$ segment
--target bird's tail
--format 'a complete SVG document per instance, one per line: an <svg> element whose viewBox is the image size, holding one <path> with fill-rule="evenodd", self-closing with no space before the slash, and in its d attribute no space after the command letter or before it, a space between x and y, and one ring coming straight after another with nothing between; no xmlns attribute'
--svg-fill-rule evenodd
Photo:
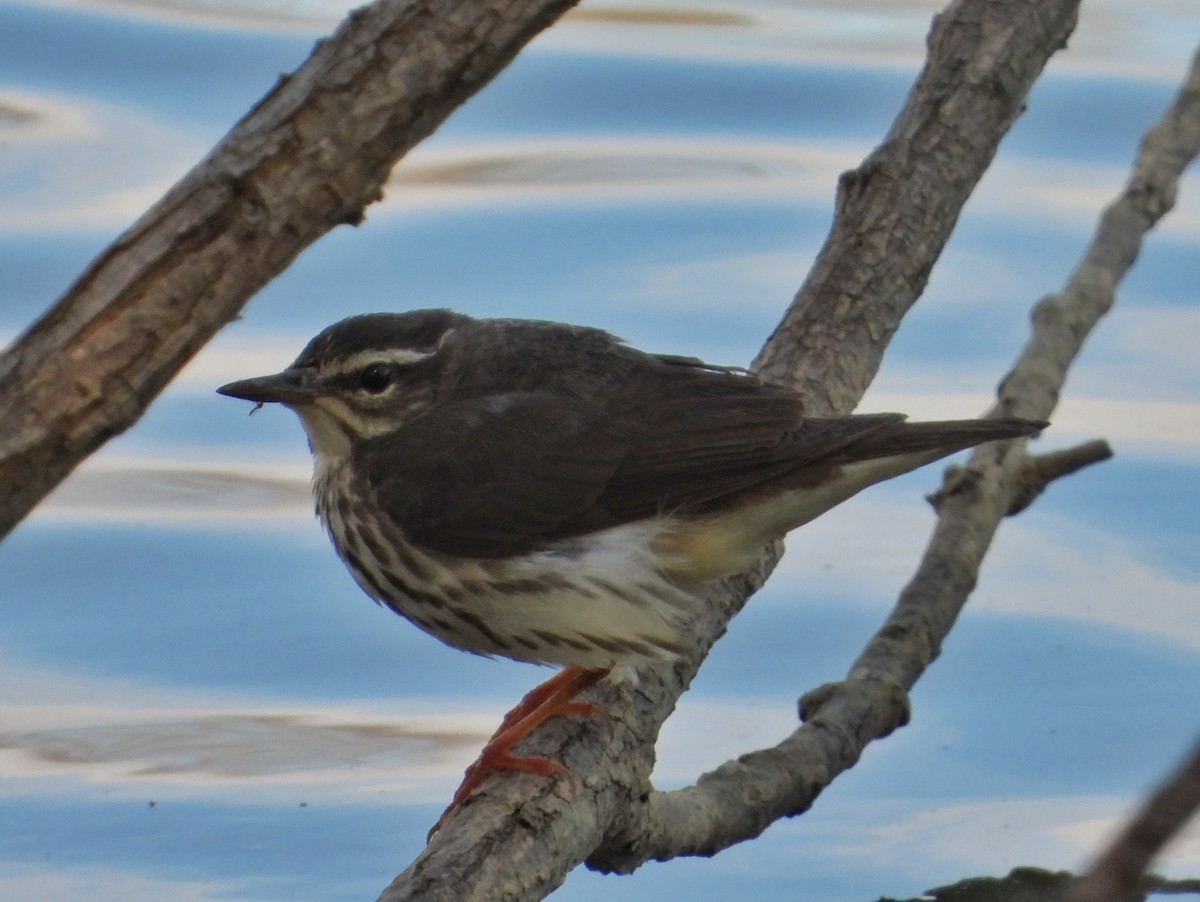
<svg viewBox="0 0 1200 902"><path fill-rule="evenodd" d="M670 553L661 568L678 580L707 581L745 570L757 559L763 544L808 522L871 485L898 476L956 452L991 441L1018 438L1035 434L1048 424L1044 422L1012 418L907 423L899 414L868 414L823 421L808 420L804 425L827 441L818 467L810 467L803 478L780 490L762 492L759 496L718 516L689 518L678 521L657 540Z"/></svg>
<svg viewBox="0 0 1200 902"><path fill-rule="evenodd" d="M906 423L901 416L881 414L877 424L826 457L830 467L825 478L809 480L784 493L745 506L728 515L709 522L696 521L678 544L687 551L688 575L708 579L742 571L756 559L762 544L806 523L872 485L903 474L961 450L994 441L1034 435L1048 424L1044 422L1012 418Z"/></svg>
<svg viewBox="0 0 1200 902"><path fill-rule="evenodd" d="M1048 422L1009 417L988 419L912 422L897 419L875 430L867 432L848 445L843 452L846 460L865 460L928 453L927 462L988 442L1035 435L1047 426Z"/></svg>

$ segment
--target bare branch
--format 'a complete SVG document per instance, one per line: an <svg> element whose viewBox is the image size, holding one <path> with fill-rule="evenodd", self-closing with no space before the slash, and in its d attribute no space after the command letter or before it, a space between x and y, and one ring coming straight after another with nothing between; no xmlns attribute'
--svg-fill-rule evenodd
<svg viewBox="0 0 1200 902"><path fill-rule="evenodd" d="M1196 53L1181 88L1165 114L1143 137L1133 173L1120 196L1104 210L1098 228L1083 258L1061 292L1042 299L1033 310L1033 334L1014 367L1001 383L998 402L993 411L996 415L1024 415L1046 418L1055 407L1068 370L1097 322L1111 309L1117 285L1134 263L1145 235L1174 205L1180 177L1200 149L1200 52Z"/></svg>
<svg viewBox="0 0 1200 902"><path fill-rule="evenodd" d="M837 774L856 763L867 742L906 722L906 693L934 659L975 584L980 565L1000 522L1017 504L1028 501L1028 481L1020 477L1032 465L1019 443L1008 442L979 447L937 494L939 519L928 549L890 616L851 668L846 680L807 694L801 706L806 723L777 747L747 754L703 776L694 787L653 794L618 843L612 841L588 863L601 869L631 870L644 860L710 853L758 834L773 818L803 812ZM1047 419L1053 410L1070 366L1087 336L1112 305L1115 288L1136 257L1143 235L1171 208L1181 173L1200 150L1200 53L1174 103L1144 138L1131 180L1120 197L1106 209L1084 260L1062 293L1041 301L1034 312L1032 337L1000 387L997 412ZM1068 453L1041 459L1047 476L1100 459L1106 447L1093 443Z"/></svg>
<svg viewBox="0 0 1200 902"><path fill-rule="evenodd" d="M1093 440L1080 445L1039 455L1027 455L1013 476L1010 506L1005 515L1014 516L1027 508L1053 481L1073 474L1087 467L1113 458L1113 451L1105 440ZM960 478L969 478L966 468L952 465L946 469L942 488L926 497L934 509L939 510L944 497L951 493Z"/></svg>
<svg viewBox="0 0 1200 902"><path fill-rule="evenodd" d="M92 263L71 289L0 358L0 539L93 449L130 426L188 359L241 309L250 296L291 263L301 250L338 224L360 222L365 207L381 196L382 186L396 160L439 125L451 111L500 71L522 46L577 0L383 0L354 12L293 76L285 77L213 151Z"/></svg>
<svg viewBox="0 0 1200 902"><path fill-rule="evenodd" d="M132 423L184 362L302 249L339 222L358 222L397 158L438 124L573 0L382 0L352 15L293 77L283 80L215 150L98 259L55 307L0 358L0 537L89 452ZM560 757L580 779L575 787L522 774L489 780L382 898L452 900L541 898L587 855L599 869L631 870L650 858L710 852L760 832L774 818L802 811L837 773L852 765L867 742L905 721L907 689L936 653L968 590L996 523L1012 505L1005 487L1022 456L1006 445L973 458L969 477L945 495L935 548L885 627L852 668L847 681L806 697L807 724L778 748L752 754L679 793L651 793L652 739L725 624L766 577L776 557L713 592L711 611L695 626L700 653L688 668L644 671L639 686L598 686L592 700L620 713L611 738L595 724L556 719L530 737L528 751ZM873 376L888 340L920 291L965 202L1046 61L1071 33L1079 0L955 0L933 27L927 66L885 143L841 183L834 228L812 273L757 363L762 372L801 387L813 412L851 410ZM1063 331L1079 341L1106 309L1122 268L1103 269L1105 253L1080 268L1110 281L1106 303L1064 293L1039 305L1030 348L1003 385L999 407L1029 416L1052 408L1073 353L1049 333ZM1102 233L1134 223L1134 238L1104 239L1127 268L1143 233L1171 204L1170 163L1143 176L1128 207L1106 213ZM719 803L737 831L706 823Z"/></svg>
<svg viewBox="0 0 1200 902"><path fill-rule="evenodd" d="M928 60L904 107L882 144L857 168L840 176L834 224L818 259L781 322L755 362L755 369L774 381L791 384L805 397L809 414L853 410L874 377L888 343L905 314L920 296L968 197L990 165L1002 136L1021 112L1029 88L1052 53L1064 46L1075 25L1078 2L1024 4L955 1L936 19L928 40Z"/></svg>
<svg viewBox="0 0 1200 902"><path fill-rule="evenodd" d="M1139 890L1145 888L1145 874L1151 860L1200 808L1200 742L1184 763L1162 783L1111 844L1080 879L1065 894L1063 902L1120 902L1132 898L1140 898ZM1192 892L1200 888L1193 881Z"/></svg>

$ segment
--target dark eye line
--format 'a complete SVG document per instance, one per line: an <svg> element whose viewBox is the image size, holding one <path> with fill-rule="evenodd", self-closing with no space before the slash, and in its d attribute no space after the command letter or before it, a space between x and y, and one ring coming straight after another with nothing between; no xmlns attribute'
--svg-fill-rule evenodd
<svg viewBox="0 0 1200 902"><path fill-rule="evenodd" d="M407 381L423 371L427 358L419 357L412 360L378 359L351 370L347 370L327 378L327 383L337 391L379 396L395 384Z"/></svg>

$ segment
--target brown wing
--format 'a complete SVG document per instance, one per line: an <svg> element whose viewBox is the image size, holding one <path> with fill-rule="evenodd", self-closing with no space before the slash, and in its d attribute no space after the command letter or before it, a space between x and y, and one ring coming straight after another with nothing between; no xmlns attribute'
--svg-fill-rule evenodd
<svg viewBox="0 0 1200 902"><path fill-rule="evenodd" d="M633 368L620 385L597 397L578 392L525 391L442 402L397 432L366 443L359 460L381 505L414 542L442 553L497 558L529 552L548 543L670 511L723 508L780 479L793 486L817 483L842 463L934 449L946 454L984 441L1032 432L1037 426L1024 421L974 421L907 425L899 413L800 419L797 397L785 389L761 384L755 377L676 358L650 359L654 366Z"/></svg>
<svg viewBox="0 0 1200 902"><path fill-rule="evenodd" d="M799 400L790 390L762 383L751 375L672 360L667 375L632 387L613 403L617 419L642 425L632 437L626 457L597 503L617 518L646 516L656 511L718 506L735 501L742 493L791 473L799 483L827 473L839 454L859 440L904 419L900 414L801 419Z"/></svg>
<svg viewBox="0 0 1200 902"><path fill-rule="evenodd" d="M709 503L825 455L880 423L880 418L856 418L805 428L803 441L796 441L797 405L790 392L764 388L755 378L672 361L660 372L633 376L606 398L565 397L547 392L519 392L442 403L393 434L367 442L359 457L377 499L414 542L450 554L496 557L526 552L550 542L675 509Z"/></svg>
<svg viewBox="0 0 1200 902"><path fill-rule="evenodd" d="M356 465L364 470L377 500L414 543L448 554L485 557L500 557L528 552L552 539L566 537L563 526L591 508L617 469L627 449L607 435L592 433L595 418L581 414L577 407L549 394L514 393L443 404L414 420L398 432L373 439L361 447Z"/></svg>
<svg viewBox="0 0 1200 902"><path fill-rule="evenodd" d="M655 503L659 509L722 509L765 491L813 486L830 477L844 464L913 455L909 469L984 442L1031 435L1048 424L1017 418L1003 418L909 423L903 414L888 413L810 418L800 417L798 399L788 390L769 385L731 384L717 390L710 381L700 389L679 383L662 390L644 407L656 417L651 431L636 441L596 504L618 519L646 516Z"/></svg>

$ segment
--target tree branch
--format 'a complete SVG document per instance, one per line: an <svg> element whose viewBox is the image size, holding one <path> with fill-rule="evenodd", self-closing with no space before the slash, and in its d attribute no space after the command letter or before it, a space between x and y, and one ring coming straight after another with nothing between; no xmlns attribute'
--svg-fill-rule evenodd
<svg viewBox="0 0 1200 902"><path fill-rule="evenodd" d="M1053 481L1073 474L1087 467L1113 458L1113 451L1106 440L1092 440L1080 445L1039 455L1026 455L1018 471L1013 474L1009 508L1005 516L1013 516L1027 508ZM947 495L952 494L959 479L969 478L969 472L966 468L952 465L946 469L942 488L926 497L934 508L940 512L942 501Z"/></svg>
<svg viewBox="0 0 1200 902"><path fill-rule="evenodd" d="M1063 46L1074 28L1079 4L1065 0L1035 4L968 2L955 1L936 18L928 40L928 58L917 83L882 144L859 167L840 176L833 227L812 269L784 317L754 363L754 369L772 381L793 385L805 398L807 412L815 415L853 410L877 372L885 350L902 319L921 294L970 194L993 160L999 141L1020 113L1030 87L1051 55Z"/></svg>
<svg viewBox="0 0 1200 902"><path fill-rule="evenodd" d="M966 468L954 472L937 494L938 523L924 557L888 619L850 669L846 681L822 687L800 702L804 725L776 747L748 754L707 774L693 787L650 795L636 823L594 855L588 864L606 870L630 870L645 860L711 852L759 834L774 818L802 813L839 772L855 764L866 744L907 721L907 692L936 656L975 584L981 563L1002 518L1030 499L1028 473L1041 471L1045 480L1104 457L1108 446L1100 442L1031 462L1020 443L1006 442L977 448ZM1174 103L1144 138L1132 177L1120 197L1106 209L1083 261L1062 292L1040 302L1034 312L1031 339L1000 388L996 412L1042 419L1051 415L1071 364L1087 336L1112 305L1115 288L1134 261L1144 235L1172 207L1180 175L1200 150L1200 53Z"/></svg>
<svg viewBox="0 0 1200 902"><path fill-rule="evenodd" d="M360 222L365 206L378 199L392 165L508 63L521 47L577 0L382 0L353 13L293 76L286 77L189 173L91 264L69 291L0 358L0 539L89 453L133 423L192 355L241 309L250 296L290 264L300 251L338 224Z"/></svg>
<svg viewBox="0 0 1200 902"><path fill-rule="evenodd" d="M1197 743L1186 761L1164 781L1083 876L1067 890L1062 902L1122 902L1127 899L1140 897L1140 890L1146 889L1145 874L1151 860L1200 808L1200 743ZM1200 891L1200 881L1191 881L1190 892Z"/></svg>

